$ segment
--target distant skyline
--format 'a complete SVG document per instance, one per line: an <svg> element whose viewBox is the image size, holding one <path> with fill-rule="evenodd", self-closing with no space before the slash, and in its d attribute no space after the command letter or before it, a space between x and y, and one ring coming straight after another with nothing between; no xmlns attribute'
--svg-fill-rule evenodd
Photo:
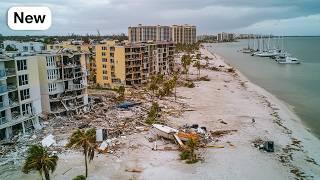
<svg viewBox="0 0 320 180"><path fill-rule="evenodd" d="M154 25L191 24L197 26L197 35L206 34L215 34L222 31L227 32L268 34L294 36L320 36L320 0L254 0L203 0L199 1L191 0L70 0L66 1L56 0L7 0L6 2L0 1L0 33L4 35L65 35L73 33L78 34L97 34L98 29L102 35L108 35L124 33L127 34L127 27L140 24L147 25ZM13 6L46 6L51 9L53 17L53 22L51 28L45 31L11 31L7 25L7 10Z"/></svg>

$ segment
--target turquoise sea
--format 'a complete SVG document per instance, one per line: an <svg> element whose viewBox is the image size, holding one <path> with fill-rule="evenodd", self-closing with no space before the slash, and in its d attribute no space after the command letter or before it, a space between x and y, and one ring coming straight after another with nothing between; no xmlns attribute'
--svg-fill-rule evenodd
<svg viewBox="0 0 320 180"><path fill-rule="evenodd" d="M248 54L245 54L238 51L247 46L248 42L247 40L240 40L239 42L227 43L214 43L210 49L210 50L219 54L226 58L226 61L241 71L249 80L270 92L280 99L292 106L295 112L301 119L308 129L320 139L320 37L286 37L283 42L285 50L293 56L298 58L302 62L300 65L290 64L278 64L273 60L269 58L253 57Z"/></svg>

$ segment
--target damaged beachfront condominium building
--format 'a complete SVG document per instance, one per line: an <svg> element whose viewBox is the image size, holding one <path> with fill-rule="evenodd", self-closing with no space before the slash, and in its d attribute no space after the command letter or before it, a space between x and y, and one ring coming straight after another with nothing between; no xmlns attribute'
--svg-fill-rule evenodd
<svg viewBox="0 0 320 180"><path fill-rule="evenodd" d="M69 49L61 49L53 51L46 51L44 44L37 42L26 42L4 41L4 47L10 46L12 51L3 51L0 57L0 79L1 83L0 88L0 139L6 139L19 134L31 131L42 127L39 120L41 115L50 114L55 114L55 115L76 113L82 110L86 110L86 105L88 105L87 82L87 77L88 73L86 69L87 54L83 52Z"/></svg>
<svg viewBox="0 0 320 180"><path fill-rule="evenodd" d="M157 74L161 74L166 75L171 73L174 67L174 56L176 44L191 44L196 43L196 26L190 25L174 25L170 26L162 25L143 25L139 24L138 26L132 26L128 27L128 42L123 42L107 41L95 46L95 56L96 84L102 87L113 87L121 85L138 85L147 83L150 76Z"/></svg>

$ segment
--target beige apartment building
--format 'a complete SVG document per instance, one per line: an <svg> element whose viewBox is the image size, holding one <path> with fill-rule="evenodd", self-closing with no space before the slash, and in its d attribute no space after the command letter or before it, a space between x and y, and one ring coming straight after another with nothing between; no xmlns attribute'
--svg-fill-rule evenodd
<svg viewBox="0 0 320 180"><path fill-rule="evenodd" d="M159 41L170 41L172 40L171 33L171 27L169 26L163 26L159 25L155 26L144 26L140 24L138 26L134 27L128 27L128 36L129 42L133 43L140 42Z"/></svg>
<svg viewBox="0 0 320 180"><path fill-rule="evenodd" d="M190 25L173 25L172 28L172 41L176 43L185 44L192 44L197 42L196 33L196 26Z"/></svg>
<svg viewBox="0 0 320 180"><path fill-rule="evenodd" d="M98 45L96 47L96 54L97 76L97 83L102 87L112 87L122 85L139 85L147 83L149 77L154 74L168 74L172 71L174 63L173 62L173 58L175 48L175 44L171 42L150 42L148 43L129 43L125 44L113 43L109 43Z"/></svg>
<svg viewBox="0 0 320 180"><path fill-rule="evenodd" d="M140 23L138 26L134 27L128 27L128 34L129 42L133 43L142 42L146 42L153 41L157 42L168 41L172 41L176 43L187 44L192 44L197 42L196 35L196 26L190 25L184 24L186 25L159 26L161 25L153 26L142 26Z"/></svg>

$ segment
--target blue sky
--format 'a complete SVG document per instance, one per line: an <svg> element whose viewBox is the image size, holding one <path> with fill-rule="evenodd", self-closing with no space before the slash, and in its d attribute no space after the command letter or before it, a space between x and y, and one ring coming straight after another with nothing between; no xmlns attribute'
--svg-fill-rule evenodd
<svg viewBox="0 0 320 180"><path fill-rule="evenodd" d="M198 26L198 34L210 34L222 31L230 32L249 33L260 33L280 35L320 35L320 0L214 0L67 0L1 0L0 5L0 33L6 35L20 35L33 34L58 35L75 33L78 34L96 34L98 29L103 34L112 34L127 33L127 27L139 24L155 25L160 24L166 25L175 24L193 24ZM7 10L13 6L47 6L51 9L53 16L53 21L52 26L49 30L43 31L13 31L8 28L6 20Z"/></svg>

